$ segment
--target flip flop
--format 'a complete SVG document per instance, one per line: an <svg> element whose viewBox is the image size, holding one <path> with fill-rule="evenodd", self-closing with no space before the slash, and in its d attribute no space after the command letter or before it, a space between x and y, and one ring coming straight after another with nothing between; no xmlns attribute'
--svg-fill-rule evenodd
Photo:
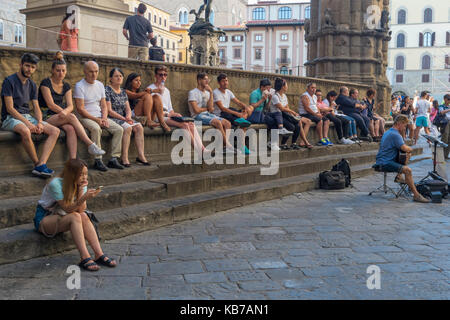
<svg viewBox="0 0 450 320"><path fill-rule="evenodd" d="M113 260L109 258L105 255L102 255L96 260L95 261L96 264L100 264L112 268L117 266L111 263L115 260ZM105 259L106 257L106 261Z"/></svg>

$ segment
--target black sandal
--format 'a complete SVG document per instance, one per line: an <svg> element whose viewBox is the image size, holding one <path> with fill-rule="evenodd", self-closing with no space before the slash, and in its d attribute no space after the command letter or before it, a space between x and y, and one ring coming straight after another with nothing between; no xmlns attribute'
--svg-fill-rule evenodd
<svg viewBox="0 0 450 320"><path fill-rule="evenodd" d="M140 163L145 166L150 166L150 163L149 162L145 162L141 160L138 158L136 158L136 162L139 163Z"/></svg>
<svg viewBox="0 0 450 320"><path fill-rule="evenodd" d="M87 262L92 261L94 260L90 257L87 258L83 260L78 264L80 268L83 268L84 270L91 271L97 271L101 268L95 269L91 269L88 267L97 266L99 265L95 262L89 263Z"/></svg>
<svg viewBox="0 0 450 320"><path fill-rule="evenodd" d="M105 255L104 254L101 256L96 260L95 259L95 263L110 267L112 268L117 266L111 263L115 260L112 260ZM106 261L105 259L106 257Z"/></svg>

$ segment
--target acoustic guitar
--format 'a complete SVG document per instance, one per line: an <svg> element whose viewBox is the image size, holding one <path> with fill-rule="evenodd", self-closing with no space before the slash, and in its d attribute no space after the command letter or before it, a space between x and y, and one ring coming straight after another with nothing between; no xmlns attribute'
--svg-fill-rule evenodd
<svg viewBox="0 0 450 320"><path fill-rule="evenodd" d="M407 159L407 153L400 150L398 153L397 160L396 162L402 165L406 165Z"/></svg>

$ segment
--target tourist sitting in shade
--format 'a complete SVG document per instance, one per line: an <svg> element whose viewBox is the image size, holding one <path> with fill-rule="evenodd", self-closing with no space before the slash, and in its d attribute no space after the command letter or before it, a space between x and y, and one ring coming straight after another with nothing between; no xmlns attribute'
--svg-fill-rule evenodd
<svg viewBox="0 0 450 320"><path fill-rule="evenodd" d="M159 95L162 101L163 106L164 118L165 123L170 126L175 127L182 129L186 131L190 137L190 140L193 147L200 155L206 150L203 144L200 136L193 122L179 122L172 119L172 117L182 117L182 115L174 111L171 99L170 90L165 87L165 82L168 77L168 67L161 65L155 67L155 83L151 84L148 88L155 92L160 91L163 93L155 93L152 95Z"/></svg>
<svg viewBox="0 0 450 320"><path fill-rule="evenodd" d="M229 82L226 74L220 73L217 79L220 88L216 88L213 92L214 104L214 109L213 113L218 116L229 121L232 125L232 127L239 127L244 128L243 130L251 125L251 122L246 120L251 114L253 112L253 108L244 104L240 100L236 98L232 91L228 89L229 87ZM244 148L243 153L249 154L250 152L243 142ZM240 110L230 107L231 103L232 102L240 108ZM242 138L245 140L245 136L243 134Z"/></svg>
<svg viewBox="0 0 450 320"><path fill-rule="evenodd" d="M229 139L231 124L228 120L222 118L214 114L213 92L209 84L209 76L205 73L199 73L197 76L197 88L192 89L189 93L188 98L189 109L191 114L191 117L198 121L201 121L203 125L210 125L217 129L221 132L223 138L224 152L236 153L234 147L230 144Z"/></svg>
<svg viewBox="0 0 450 320"><path fill-rule="evenodd" d="M149 88L141 91L141 76L136 73L130 73L127 78L124 87L127 94L133 115L137 117L146 117L146 125L151 129L152 129L161 125L162 129L167 132L171 131L169 127L164 121L163 106L160 96L153 96L152 93L160 93L159 89L153 90ZM154 121L157 117L159 121L159 124Z"/></svg>
<svg viewBox="0 0 450 320"><path fill-rule="evenodd" d="M250 122L254 124L262 124L266 123L265 118L265 111L272 97L271 91L272 85L269 79L265 78L260 81L260 87L254 90L250 95L249 100L250 105L253 109L252 114L246 119Z"/></svg>
<svg viewBox="0 0 450 320"><path fill-rule="evenodd" d="M128 100L127 94L125 92L121 87L123 83L124 74L121 69L115 68L110 71L109 77L110 79L110 85L106 87L106 102L107 104L109 117L123 128L122 149L120 164L127 168L131 166L128 156L128 152L132 133L134 133L135 144L138 155L135 162L145 165L150 165L147 160L144 153L144 130L141 124L132 119L132 115Z"/></svg>
<svg viewBox="0 0 450 320"><path fill-rule="evenodd" d="M112 157L108 163L109 168L123 169L118 160L121 154L123 131L122 127L115 122L108 118L108 108L106 104L106 98L104 85L97 80L99 69L98 63L92 61L87 61L84 66L84 70L85 78L75 84L74 96L77 110L80 116L80 121L86 129L90 132L91 138L100 148L101 144L102 131L104 130L112 135L111 146L111 153ZM100 171L106 171L108 170L102 161L102 155L96 155L95 158L94 168Z"/></svg>
<svg viewBox="0 0 450 320"><path fill-rule="evenodd" d="M351 141L355 142L359 142L357 136L356 123L354 119L342 113L342 111L338 110L338 107L335 101L339 95L333 90L328 92L325 100L323 100L323 104L333 109L333 115L337 116L341 121L343 125L344 137Z"/></svg>
<svg viewBox="0 0 450 320"><path fill-rule="evenodd" d="M308 141L303 130L302 120L297 113L289 108L289 103L286 94L288 90L288 85L286 80L276 77L274 86L275 92L269 104L270 116L276 119L278 125L282 125L280 132L280 135L282 135L280 149L285 150L291 149L296 150L301 148L301 146L308 148L312 148L312 145ZM289 137L286 133L292 132L292 142L291 146L286 145ZM302 142L300 146L296 143L299 137L300 136Z"/></svg>
<svg viewBox="0 0 450 320"><path fill-rule="evenodd" d="M26 53L22 56L20 64L20 71L4 79L1 92L2 104L2 129L20 134L23 147L34 164L33 174L40 177L46 178L51 177L54 171L48 168L46 163L56 143L59 136L60 130L54 126L42 120L42 115L38 101L38 90L36 84L30 79L36 70L39 58L33 54ZM44 134L48 136L43 146L41 157L39 159L32 139L31 134ZM29 101L33 104L34 117L30 114Z"/></svg>
<svg viewBox="0 0 450 320"><path fill-rule="evenodd" d="M39 104L43 112L44 119L49 123L64 130L66 134L66 142L69 153L70 159L75 159L77 156L78 137L88 148L88 152L93 155L102 155L106 152L101 150L88 136L82 125L73 113L72 92L70 84L64 81L67 72L66 63L63 59L56 59L52 65L52 76L44 79L41 83L39 89Z"/></svg>
<svg viewBox="0 0 450 320"><path fill-rule="evenodd" d="M333 122L338 138L338 144L354 144L354 142L345 138L344 135L344 127L346 123L348 126L348 120L341 118L337 117L334 113L334 109L322 101L322 91L318 88L315 93L317 100L317 106L321 113L328 119Z"/></svg>
<svg viewBox="0 0 450 320"><path fill-rule="evenodd" d="M370 127L369 129L374 140L375 141L380 141L383 134L384 134L385 120L377 114L375 112L376 107L375 100L376 91L371 88L367 90L366 95L362 102L366 107L367 112L366 116L370 119Z"/></svg>
<svg viewBox="0 0 450 320"><path fill-rule="evenodd" d="M364 108L362 104L358 103L356 99L349 97L350 90L346 87L340 87L340 94L336 100L336 104L339 106L339 110L341 110L345 115L349 116L354 119L361 132L361 136L360 139L366 141L373 141L369 134L369 124L370 120L368 118L361 115L361 110ZM353 96L357 95L357 92L353 91Z"/></svg>
<svg viewBox="0 0 450 320"><path fill-rule="evenodd" d="M317 97L315 94L317 88L315 83L308 83L307 86L307 91L301 95L299 102L299 113L301 117L304 117L310 120L316 124L316 132L319 138L317 145L322 146L329 146L334 144L329 140L328 135L330 120L322 115L320 111L317 106Z"/></svg>
<svg viewBox="0 0 450 320"><path fill-rule="evenodd" d="M54 237L56 234L70 231L73 240L80 254L81 260L79 266L84 269L90 271L97 271L101 268L97 265L99 264L111 267L116 267L116 262L105 255L102 250L94 226L85 212L87 207L85 202L99 195L100 189L88 189L88 171L86 163L78 159L72 159L67 161L61 175L51 180L45 187L38 203L34 219L34 226L37 231L48 237ZM95 253L95 257L93 260L86 246L86 239Z"/></svg>

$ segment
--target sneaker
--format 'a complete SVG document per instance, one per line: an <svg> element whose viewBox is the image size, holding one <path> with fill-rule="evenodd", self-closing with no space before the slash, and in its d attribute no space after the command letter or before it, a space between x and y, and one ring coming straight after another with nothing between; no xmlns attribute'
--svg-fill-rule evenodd
<svg viewBox="0 0 450 320"><path fill-rule="evenodd" d="M327 146L328 144L328 143L324 138L320 140L317 144L320 146Z"/></svg>
<svg viewBox="0 0 450 320"><path fill-rule="evenodd" d="M89 154L94 155L104 155L106 152L98 147L95 143L92 143L88 148L88 150Z"/></svg>
<svg viewBox="0 0 450 320"><path fill-rule="evenodd" d="M54 171L50 169L45 165L47 164L41 164L43 165L37 166L32 170L32 174L33 174L37 176L45 178L49 178L53 175Z"/></svg>
<svg viewBox="0 0 450 320"><path fill-rule="evenodd" d="M341 140L343 144L348 145L356 144L355 143L355 142L349 139L344 138Z"/></svg>
<svg viewBox="0 0 450 320"><path fill-rule="evenodd" d="M101 159L96 159L94 163L94 167L93 168L97 170L105 172L108 171L107 167L106 167Z"/></svg>
<svg viewBox="0 0 450 320"><path fill-rule="evenodd" d="M370 135L367 136L358 138L360 139L360 140L368 142L372 142L373 141L371 137L370 136Z"/></svg>
<svg viewBox="0 0 450 320"><path fill-rule="evenodd" d="M328 145L331 146L334 144L328 139L330 138L324 138Z"/></svg>
<svg viewBox="0 0 450 320"><path fill-rule="evenodd" d="M283 136L289 135L293 135L293 132L290 131L283 127L284 128L279 129L278 133L280 134L278 135L285 135Z"/></svg>
<svg viewBox="0 0 450 320"><path fill-rule="evenodd" d="M109 161L107 166L110 168L120 169L120 170L124 169L124 166L121 165L116 157L114 157L109 160L111 161Z"/></svg>
<svg viewBox="0 0 450 320"><path fill-rule="evenodd" d="M270 150L273 151L279 151L281 150L278 145L277 143L271 143L270 146Z"/></svg>
<svg viewBox="0 0 450 320"><path fill-rule="evenodd" d="M251 124L252 123L247 120L243 118L239 118L235 120L234 119L234 124L239 127L242 128L248 128Z"/></svg>

